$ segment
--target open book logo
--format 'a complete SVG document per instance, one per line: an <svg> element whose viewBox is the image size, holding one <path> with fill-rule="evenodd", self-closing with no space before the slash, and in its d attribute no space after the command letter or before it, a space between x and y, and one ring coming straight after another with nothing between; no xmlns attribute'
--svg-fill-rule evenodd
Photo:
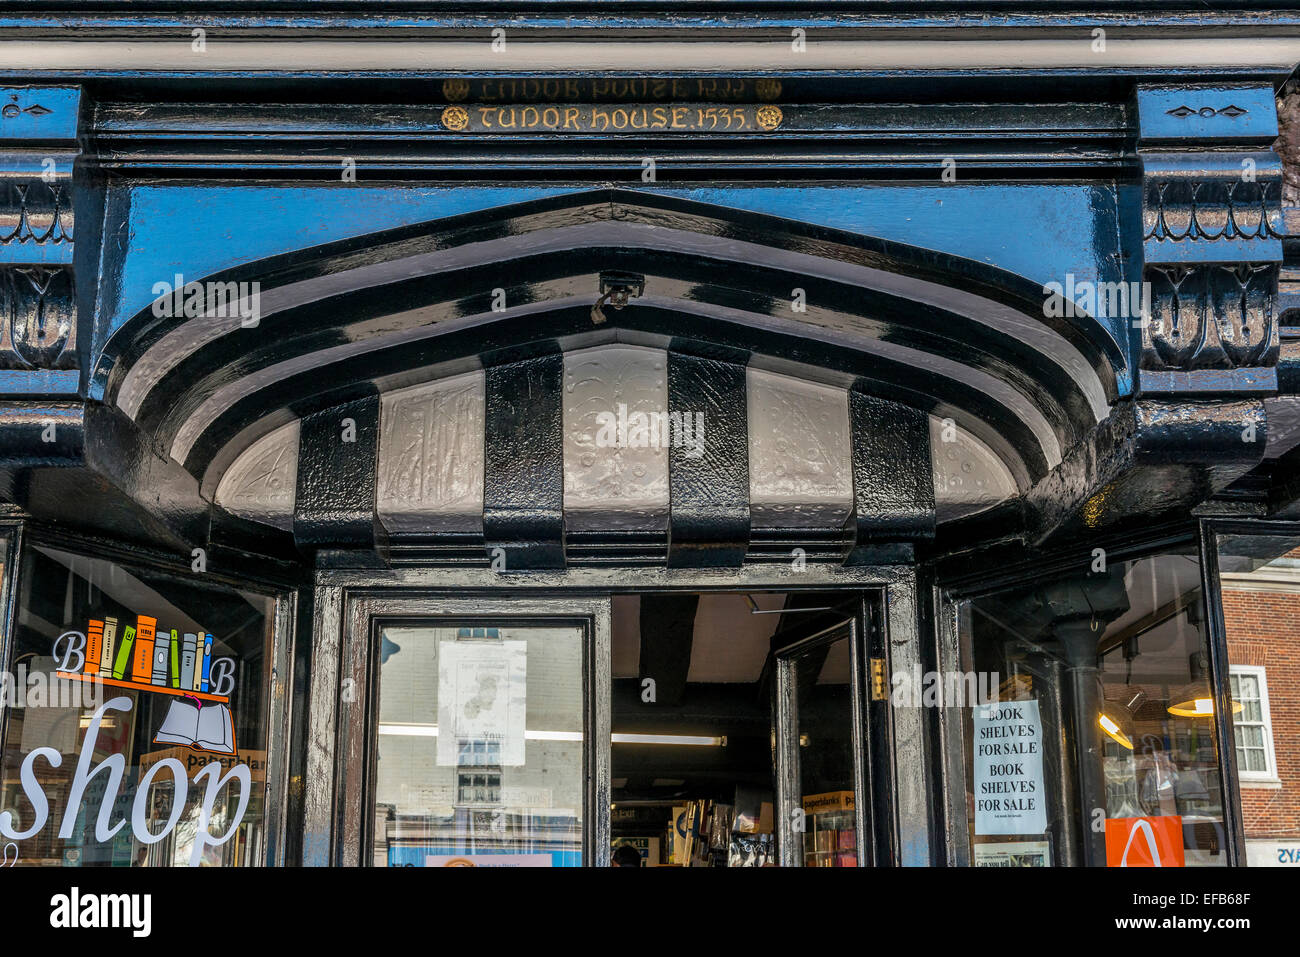
<svg viewBox="0 0 1300 957"><path fill-rule="evenodd" d="M228 706L222 703L206 703L196 698L173 700L160 728L154 738L154 743L166 743L187 746L195 750L234 755L237 751L232 715Z"/></svg>

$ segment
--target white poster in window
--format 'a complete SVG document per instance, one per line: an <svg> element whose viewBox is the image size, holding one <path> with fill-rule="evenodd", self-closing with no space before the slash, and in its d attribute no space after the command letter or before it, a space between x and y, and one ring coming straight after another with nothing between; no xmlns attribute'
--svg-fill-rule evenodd
<svg viewBox="0 0 1300 957"><path fill-rule="evenodd" d="M1042 730L1038 700L1027 700L986 705L973 708L974 795L976 815L976 835L1019 835L1042 834L1046 829L1046 797L1043 784Z"/></svg>
<svg viewBox="0 0 1300 957"><path fill-rule="evenodd" d="M452 766L519 766L525 763L526 641L502 641L452 640L439 642L438 727L437 764Z"/></svg>

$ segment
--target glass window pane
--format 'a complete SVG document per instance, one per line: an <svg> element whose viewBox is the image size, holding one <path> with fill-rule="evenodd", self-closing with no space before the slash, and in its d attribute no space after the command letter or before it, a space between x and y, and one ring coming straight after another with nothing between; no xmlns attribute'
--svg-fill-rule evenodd
<svg viewBox="0 0 1300 957"><path fill-rule="evenodd" d="M1263 727L1256 725L1239 725L1235 729L1238 742L1242 747L1263 749L1264 745Z"/></svg>
<svg viewBox="0 0 1300 957"><path fill-rule="evenodd" d="M1254 674L1239 674L1233 676L1235 692L1239 700L1257 702L1259 698L1258 680Z"/></svg>
<svg viewBox="0 0 1300 957"><path fill-rule="evenodd" d="M5 728L0 805L13 815L4 836L18 845L20 864L61 866L242 866L262 863L266 846L265 795L270 661L274 605L273 598L44 547L27 548L21 569L13 655L16 698ZM27 770L50 807L42 819L22 778ZM77 774L82 756L89 760L88 775ZM198 826L205 812L209 818L206 833Z"/></svg>
<svg viewBox="0 0 1300 957"><path fill-rule="evenodd" d="M576 627L486 627L398 626L381 629L381 652L374 864L382 866L574 866L582 864L583 764L583 629Z"/></svg>
<svg viewBox="0 0 1300 957"><path fill-rule="evenodd" d="M852 735L852 687L850 639L846 636L827 643L820 643L792 658L799 768L800 798L805 813L803 866L814 867L848 867L857 866L857 839L854 797L854 755Z"/></svg>
<svg viewBox="0 0 1300 957"><path fill-rule="evenodd" d="M1300 808L1300 757L1289 744L1300 739L1300 536L1234 534L1218 536L1219 574L1228 657L1235 681L1233 713L1234 735L1238 745L1240 797L1248 865L1273 866L1300 841L1300 812L1288 809Z"/></svg>
<svg viewBox="0 0 1300 957"><path fill-rule="evenodd" d="M977 682L1000 688L999 703L970 709L967 722L968 810L976 866L1064 865L1131 866L1159 858L1162 866L1226 865L1222 797L1199 563L1195 550L1187 551L1110 564L1105 569L1028 583L1024 587L964 602L960 619ZM1105 828L1093 828L1099 812Z"/></svg>

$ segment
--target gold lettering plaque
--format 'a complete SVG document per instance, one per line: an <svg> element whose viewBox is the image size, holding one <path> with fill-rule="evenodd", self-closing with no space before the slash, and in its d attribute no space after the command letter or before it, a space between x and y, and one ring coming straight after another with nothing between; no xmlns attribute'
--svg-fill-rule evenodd
<svg viewBox="0 0 1300 957"><path fill-rule="evenodd" d="M495 133L596 133L603 134L668 133L764 133L779 129L784 117L781 108L772 104L755 105L687 103L645 104L616 104L570 103L493 105L476 103L445 106L440 115L441 127L452 132Z"/></svg>
<svg viewBox="0 0 1300 957"><path fill-rule="evenodd" d="M744 78L615 78L533 77L528 78L473 79L449 78L442 82L442 94L449 103L500 103L611 102L724 102L771 101L779 98L782 91L781 81L773 78L748 79Z"/></svg>

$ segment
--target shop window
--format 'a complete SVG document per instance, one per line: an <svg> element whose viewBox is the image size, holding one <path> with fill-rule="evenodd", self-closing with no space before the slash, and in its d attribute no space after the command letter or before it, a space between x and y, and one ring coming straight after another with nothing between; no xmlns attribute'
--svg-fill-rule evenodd
<svg viewBox="0 0 1300 957"><path fill-rule="evenodd" d="M584 785L584 630L579 627L445 627L420 625L385 627L381 629L373 859L376 866L574 866L582 864Z"/></svg>
<svg viewBox="0 0 1300 957"><path fill-rule="evenodd" d="M979 683L998 688L998 702L965 708L968 815L974 865L1206 866L1227 864L1222 788L1199 560L1191 547L1185 551L1108 564L1103 553L1092 553L1080 573L1037 579L1020 587L961 603L960 620L968 661Z"/></svg>
<svg viewBox="0 0 1300 957"><path fill-rule="evenodd" d="M1258 667L1235 665L1231 669L1231 697L1234 703L1234 712L1239 704L1242 710L1234 714L1234 733L1238 771L1243 779L1273 779L1275 774L1272 752L1272 731L1269 713L1265 669Z"/></svg>
<svg viewBox="0 0 1300 957"><path fill-rule="evenodd" d="M35 545L25 550L19 577L16 616L6 676L0 804L0 839L12 845L20 864L62 866L242 866L262 863L266 853L265 807L269 687L275 599L176 575Z"/></svg>
<svg viewBox="0 0 1300 957"><path fill-rule="evenodd" d="M1221 604L1231 679L1232 716L1247 864L1254 866L1293 866L1300 862L1300 753L1294 743L1300 740L1300 595L1300 536L1235 534L1217 536Z"/></svg>

